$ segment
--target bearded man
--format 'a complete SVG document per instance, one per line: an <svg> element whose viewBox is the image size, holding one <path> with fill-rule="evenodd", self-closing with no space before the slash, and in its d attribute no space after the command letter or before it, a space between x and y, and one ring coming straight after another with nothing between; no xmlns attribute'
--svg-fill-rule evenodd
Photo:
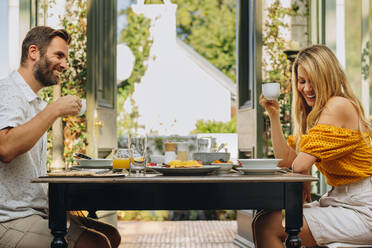
<svg viewBox="0 0 372 248"><path fill-rule="evenodd" d="M50 247L53 237L48 228L46 186L42 184L31 184L30 180L46 174L46 156L47 144L46 132L57 118L72 115L77 115L81 107L81 101L78 97L70 95L65 96L48 105L37 95L38 91L44 87L58 84L61 73L67 69L68 49L71 39L70 35L63 29L57 30L43 26L38 26L28 32L22 44L22 52L20 68L4 79L0 81L0 247ZM88 218L80 220L76 217L70 220L70 225L66 238L68 242L68 247L87 247L94 248L117 247L120 243L120 235L114 227Z"/></svg>

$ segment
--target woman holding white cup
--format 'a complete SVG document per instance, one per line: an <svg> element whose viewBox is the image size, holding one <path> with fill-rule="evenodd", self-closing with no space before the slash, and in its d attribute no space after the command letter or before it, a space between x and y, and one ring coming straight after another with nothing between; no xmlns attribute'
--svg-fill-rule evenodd
<svg viewBox="0 0 372 248"><path fill-rule="evenodd" d="M279 116L280 112L279 105L277 99L279 97L280 93L280 83L266 83L262 85L262 94L260 97L260 103L265 109L268 113L269 117L274 116ZM280 127L280 119L278 124L277 122L276 125L275 126L279 125ZM277 121L274 120L270 120L275 122Z"/></svg>
<svg viewBox="0 0 372 248"><path fill-rule="evenodd" d="M294 61L292 71L292 98L293 134L286 140L283 134L280 121L280 111L278 101L271 95L266 95L267 91L260 97L260 103L268 113L270 119L271 135L275 158L282 159L278 166L289 168L296 173L309 174L314 164L325 178L327 183L333 188L317 201L305 204L303 210L303 225L299 234L302 244L307 247L322 246L335 242L372 245L372 148L371 144L372 128L364 113L363 107L358 99L353 93L346 76L334 53L328 47L321 45L315 45L301 50ZM255 247L283 247L283 242L287 237L281 211L263 211L256 215L252 225ZM303 201L310 200L310 184L304 182ZM290 241L295 242L300 241L295 239Z"/></svg>

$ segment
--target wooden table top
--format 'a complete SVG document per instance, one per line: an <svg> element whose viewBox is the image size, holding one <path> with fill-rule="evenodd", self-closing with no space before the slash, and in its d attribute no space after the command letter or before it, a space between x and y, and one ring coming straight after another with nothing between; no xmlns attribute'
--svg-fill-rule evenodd
<svg viewBox="0 0 372 248"><path fill-rule="evenodd" d="M238 183L271 182L305 182L318 181L319 179L313 176L294 173L281 173L261 175L243 175L239 173L229 173L231 174L219 175L195 176L168 176L149 174L148 176L136 177L96 177L42 177L31 180L32 183Z"/></svg>

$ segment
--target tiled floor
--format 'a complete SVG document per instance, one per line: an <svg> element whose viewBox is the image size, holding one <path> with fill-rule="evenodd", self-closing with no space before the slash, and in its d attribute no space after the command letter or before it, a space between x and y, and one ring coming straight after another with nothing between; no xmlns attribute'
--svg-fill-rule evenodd
<svg viewBox="0 0 372 248"><path fill-rule="evenodd" d="M150 222L118 221L118 227L122 237L122 242L119 248L237 248L233 244L233 240L236 234L237 226L236 221L178 221Z"/></svg>

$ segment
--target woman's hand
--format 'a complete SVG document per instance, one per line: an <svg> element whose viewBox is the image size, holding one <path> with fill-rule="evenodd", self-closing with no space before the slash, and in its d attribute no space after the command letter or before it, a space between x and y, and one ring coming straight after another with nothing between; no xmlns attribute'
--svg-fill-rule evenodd
<svg viewBox="0 0 372 248"><path fill-rule="evenodd" d="M280 113L279 106L279 104L277 100L269 100L265 99L263 95L261 94L259 102L261 106L265 108L266 112L267 111L270 118L273 117L279 117Z"/></svg>

